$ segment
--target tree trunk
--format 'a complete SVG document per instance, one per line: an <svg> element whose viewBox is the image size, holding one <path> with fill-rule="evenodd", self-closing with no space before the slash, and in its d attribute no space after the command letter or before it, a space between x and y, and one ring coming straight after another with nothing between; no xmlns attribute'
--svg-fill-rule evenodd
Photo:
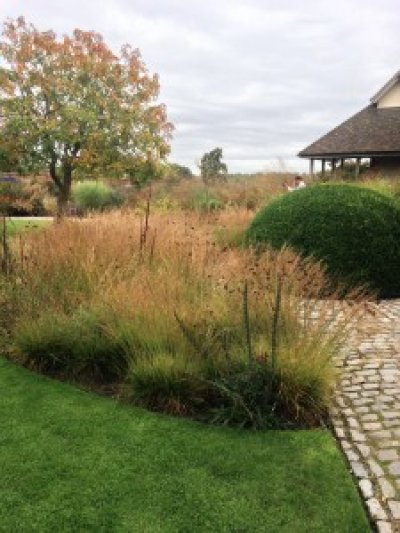
<svg viewBox="0 0 400 533"><path fill-rule="evenodd" d="M72 164L68 161L62 161L62 175L60 176L57 171L57 165L58 159L54 149L51 153L51 158L49 168L49 172L57 190L57 219L60 220L66 213L71 191L72 179Z"/></svg>
<svg viewBox="0 0 400 533"><path fill-rule="evenodd" d="M58 219L62 219L67 212L68 202L70 194L70 189L67 189L64 185L58 190L57 197L57 217Z"/></svg>
<svg viewBox="0 0 400 533"><path fill-rule="evenodd" d="M70 165L65 165L63 168L63 177L61 185L58 192L57 203L57 216L60 220L66 214L71 191L72 179L72 169Z"/></svg>

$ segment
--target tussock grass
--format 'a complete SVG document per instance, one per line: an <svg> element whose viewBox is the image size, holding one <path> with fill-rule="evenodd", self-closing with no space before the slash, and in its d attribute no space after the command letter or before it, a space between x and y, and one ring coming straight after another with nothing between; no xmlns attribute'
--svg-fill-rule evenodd
<svg viewBox="0 0 400 533"><path fill-rule="evenodd" d="M152 184L153 208L159 211L193 210L199 212L205 212L218 210L225 208L243 209L253 211L268 203L272 198L282 193L286 190L283 185L285 181L294 177L284 173L269 173L267 174L230 176L224 181L212 183L207 185L199 178L183 179L178 182L165 180ZM148 192L144 190L134 195L130 202L132 206L139 207L145 204Z"/></svg>
<svg viewBox="0 0 400 533"><path fill-rule="evenodd" d="M123 199L117 192L104 182L92 180L88 180L75 183L72 189L72 198L77 207L82 211L93 210L103 210L122 205Z"/></svg>
<svg viewBox="0 0 400 533"><path fill-rule="evenodd" d="M382 194L386 194L388 196L400 201L400 176L396 177L389 178L379 177L373 178L368 176L359 181L359 185L376 191Z"/></svg>
<svg viewBox="0 0 400 533"><path fill-rule="evenodd" d="M1 281L3 305L14 319L2 321L14 340L13 357L32 367L86 383L90 377L95 384L117 380L121 397L149 408L219 423L259 427L275 425L314 425L320 423L326 413L334 377L332 360L345 336L346 328L330 327L340 318L347 327L359 308L360 290L348 295L353 305L337 305L335 291L330 285L320 264L298 257L287 248L279 253L267 250L261 254L231 245L230 231L240 233L249 222L248 211L227 210L222 213L153 215L148 222L130 213L112 213L94 216L82 221L65 221L38 233L27 235L15 251L16 263L13 275ZM331 297L323 306L315 304L328 291Z"/></svg>

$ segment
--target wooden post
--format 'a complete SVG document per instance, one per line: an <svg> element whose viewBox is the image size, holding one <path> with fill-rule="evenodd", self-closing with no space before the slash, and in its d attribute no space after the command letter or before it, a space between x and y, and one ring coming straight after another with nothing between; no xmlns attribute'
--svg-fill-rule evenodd
<svg viewBox="0 0 400 533"><path fill-rule="evenodd" d="M336 174L336 161L335 159L331 159L331 173L334 177Z"/></svg>
<svg viewBox="0 0 400 533"><path fill-rule="evenodd" d="M361 158L359 157L356 158L355 175L355 179L358 179L360 171L360 164Z"/></svg>
<svg viewBox="0 0 400 533"><path fill-rule="evenodd" d="M325 175L325 159L322 159L321 162L321 172L323 178Z"/></svg>
<svg viewBox="0 0 400 533"><path fill-rule="evenodd" d="M312 178L314 175L314 160L312 157L309 162L309 173Z"/></svg>
<svg viewBox="0 0 400 533"><path fill-rule="evenodd" d="M343 172L344 166L344 158L341 158L340 161L340 167Z"/></svg>

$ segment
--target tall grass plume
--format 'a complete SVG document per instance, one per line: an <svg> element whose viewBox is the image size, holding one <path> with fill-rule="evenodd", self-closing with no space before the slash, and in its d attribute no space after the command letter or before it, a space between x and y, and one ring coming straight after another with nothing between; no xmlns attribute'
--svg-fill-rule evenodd
<svg viewBox="0 0 400 533"><path fill-rule="evenodd" d="M348 304L337 302L335 289L331 287L320 264L300 258L287 248L279 253L266 249L262 254L232 244L226 235L232 222L236 232L243 231L249 220L248 209L213 212L206 217L201 213L154 214L147 221L146 238L143 242L143 219L129 212L116 212L93 216L83 220L67 220L36 233L23 236L23 243L14 241L15 269L12 280L1 278L0 296L14 312L12 320L2 320L13 339L12 355L30 367L87 383L116 382L124 399L149 408L217 423L255 427L319 424L327 412L334 378L333 358L343 341L362 300L362 291L348 292ZM333 327L340 320L344 327ZM329 291L330 297L320 302Z"/></svg>

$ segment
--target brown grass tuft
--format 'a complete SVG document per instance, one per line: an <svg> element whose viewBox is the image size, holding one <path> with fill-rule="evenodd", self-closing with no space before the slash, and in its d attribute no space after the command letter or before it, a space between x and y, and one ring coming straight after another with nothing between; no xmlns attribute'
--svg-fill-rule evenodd
<svg viewBox="0 0 400 533"><path fill-rule="evenodd" d="M243 305L243 287L246 282L249 328L253 361L270 365L271 343L276 342L279 407L288 419L312 425L321 419L328 405L334 375L332 360L345 336L345 328L332 327L339 320L348 327L359 308L362 290L348 295L351 304L338 303L335 291L330 287L330 298L321 305L321 296L327 294L328 281L321 265L298 257L288 249L278 252L267 250L262 254L230 244L230 231L242 232L249 222L249 211L235 209L207 215L181 212L165 215L159 214L151 216L146 236L143 240L143 218L128 212L116 212L94 216L84 220L67 220L41 232L24 236L16 249L17 267L14 279L2 283L4 297L15 312L15 323L11 324L16 344L26 357L47 357L40 345L44 338L53 352L61 341L50 334L51 320L44 320L42 315L59 317L59 332L67 317L72 317L77 329L69 333L75 340L85 333L85 327L98 327L104 342L111 343L116 358L121 350L135 378L128 395L144 405L182 414L195 414L197 409L204 409L204 394L210 398L210 387L221 401L221 376L248 363L248 343L244 326ZM276 289L278 281L281 287L280 315L276 321ZM86 355L71 341L70 347L80 361ZM157 394L146 395L152 386ZM212 389L210 381L219 384L217 389ZM125 368L119 362L114 368ZM90 357L97 357L94 348Z"/></svg>

